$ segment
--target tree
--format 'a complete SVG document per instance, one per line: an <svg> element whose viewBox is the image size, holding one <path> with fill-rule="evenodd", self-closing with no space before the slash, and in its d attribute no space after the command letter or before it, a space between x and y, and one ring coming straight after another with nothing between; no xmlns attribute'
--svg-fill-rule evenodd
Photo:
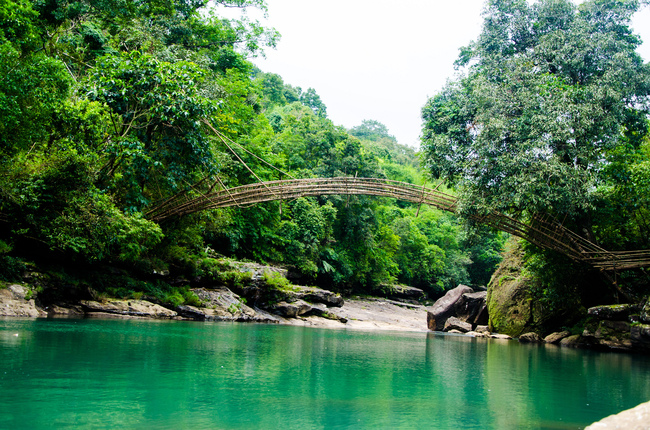
<svg viewBox="0 0 650 430"><path fill-rule="evenodd" d="M495 210L508 213L546 213L583 219L593 204L594 190L601 180L603 161L607 152L619 145L625 133L642 129L645 134L645 117L650 107L650 69L634 50L642 42L629 28L630 17L639 7L639 1L589 0L576 7L570 0L543 0L530 4L524 0L490 0L486 7L483 31L476 42L463 49L456 65L465 70L464 75L449 84L423 107L423 144L427 165L434 177L443 179L460 190L460 207L467 214Z"/></svg>
<svg viewBox="0 0 650 430"><path fill-rule="evenodd" d="M308 88L308 90L300 93L300 102L311 109L318 117L327 118L326 107L320 98L320 97L313 88Z"/></svg>

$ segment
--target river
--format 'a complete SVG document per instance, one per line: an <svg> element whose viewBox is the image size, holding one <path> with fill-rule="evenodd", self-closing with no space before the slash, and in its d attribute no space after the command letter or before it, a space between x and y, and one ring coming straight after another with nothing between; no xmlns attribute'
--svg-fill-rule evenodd
<svg viewBox="0 0 650 430"><path fill-rule="evenodd" d="M0 319L0 429L88 428L186 429L579 429L606 416L650 400L650 356L597 352L431 333L375 332L234 323L203 323L180 321L37 319Z"/></svg>

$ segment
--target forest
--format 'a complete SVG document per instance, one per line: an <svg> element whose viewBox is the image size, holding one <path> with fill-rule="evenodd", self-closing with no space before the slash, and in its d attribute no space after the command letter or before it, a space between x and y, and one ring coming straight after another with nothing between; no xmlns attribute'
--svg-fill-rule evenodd
<svg viewBox="0 0 650 430"><path fill-rule="evenodd" d="M421 151L399 144L384 125L370 118L349 130L332 122L316 89L292 86L272 71L259 70L250 59L275 46L281 34L254 21L221 19L214 6L266 8L263 0L97 0L2 0L0 8L0 277L10 282L32 267L47 268L70 289L86 283L117 296L154 291L171 292L181 284L164 282L152 274L168 274L167 279L193 279L213 272L217 258L225 257L288 267L296 283L325 287L343 293L379 293L398 283L422 288L432 299L461 283L484 287L499 264L507 236L471 222L473 215L495 211L526 221L541 214L558 220L608 250L650 249L650 143L648 139L650 68L634 50L642 41L630 30L629 19L643 4L634 0L588 0L577 6L569 0L487 0L481 37L461 50L456 66L460 74L424 105ZM458 215L387 198L356 196L324 196L201 212L157 224L145 216L150 208L181 193L194 194L261 181L286 179L286 175L297 178L347 176L385 178L421 185L432 184L459 198ZM607 303L618 293L635 298L648 293L650 278L644 268L612 274L599 273L556 254L525 245L525 269L538 279L539 297L552 307L575 295ZM91 273L116 267L131 274L122 284L73 280L82 270Z"/></svg>
<svg viewBox="0 0 650 430"><path fill-rule="evenodd" d="M210 262L220 256L290 267L296 282L347 292L376 293L397 283L419 287L434 296L459 283L486 284L498 261L503 239L497 232L469 233L455 215L386 198L327 196L208 211L157 224L145 217L149 208L177 194L279 179L285 174L298 178L348 176L386 178L417 184L428 182L415 149L400 145L383 124L370 119L349 130L332 123L316 90L293 87L276 74L260 71L249 59L274 46L280 34L253 21L220 19L210 2L191 0L141 2L130 0L84 1L9 1L1 7L0 134L0 276L10 281L32 266L52 265L68 279L77 267L90 271L105 267L118 267L145 281L110 290L112 294L123 295L145 288L152 272L190 279L210 271ZM262 1L217 1L225 6L266 8Z"/></svg>

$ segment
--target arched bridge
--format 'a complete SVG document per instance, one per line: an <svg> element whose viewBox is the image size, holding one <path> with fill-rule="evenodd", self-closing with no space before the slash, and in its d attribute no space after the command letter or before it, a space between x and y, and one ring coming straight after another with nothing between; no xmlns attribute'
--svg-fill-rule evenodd
<svg viewBox="0 0 650 430"><path fill-rule="evenodd" d="M263 182L201 193L191 197L187 192L179 194L163 202L149 211L146 216L153 221L162 222L168 219L211 209L230 207L244 207L271 201L296 199L300 197L327 195L367 195L389 197L418 204L425 204L443 210L456 213L457 209L457 199L436 189L390 180L367 178L339 177L335 178L319 178L297 179ZM603 270L622 270L650 266L650 250L618 252L611 252L604 249L563 227L560 223L539 217L533 219L530 224L525 224L503 214L493 212L484 216L475 216L474 220L524 239L544 249L551 249L562 253L577 261L581 261Z"/></svg>

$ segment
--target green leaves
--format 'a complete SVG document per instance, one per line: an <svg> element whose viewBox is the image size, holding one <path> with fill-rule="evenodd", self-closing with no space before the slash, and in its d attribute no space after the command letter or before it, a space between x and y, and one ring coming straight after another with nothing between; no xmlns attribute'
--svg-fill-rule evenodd
<svg viewBox="0 0 650 430"><path fill-rule="evenodd" d="M193 174L197 171L210 172L214 167L209 141L202 128L201 120L216 114L217 103L202 96L199 89L205 74L197 65L187 62L165 63L138 51L117 56L108 56L98 60L97 67L86 85L89 98L106 104L113 112L113 137L108 147L111 156L104 170L113 179L118 179L116 186L130 189L129 205L134 205L139 211L152 195L141 192L143 188L155 186L169 192L175 192L194 182ZM164 198L159 193L155 198ZM120 178L115 177L120 172Z"/></svg>
<svg viewBox="0 0 650 430"><path fill-rule="evenodd" d="M578 10L567 0L545 0L530 5L523 1L494 0L488 4L483 31L477 42L464 51L461 64L470 64L466 75L451 83L439 94L432 98L423 109L424 128L423 143L428 166L434 175L461 189L461 207L468 213L489 211L567 214L575 216L593 207L592 192L597 184L599 168L605 153L616 146L629 120L635 121L628 110L648 111L649 104L648 69L644 67L635 49L639 42L632 34L628 26L631 14L638 6L637 2L584 2ZM468 60L471 48L473 61Z"/></svg>

